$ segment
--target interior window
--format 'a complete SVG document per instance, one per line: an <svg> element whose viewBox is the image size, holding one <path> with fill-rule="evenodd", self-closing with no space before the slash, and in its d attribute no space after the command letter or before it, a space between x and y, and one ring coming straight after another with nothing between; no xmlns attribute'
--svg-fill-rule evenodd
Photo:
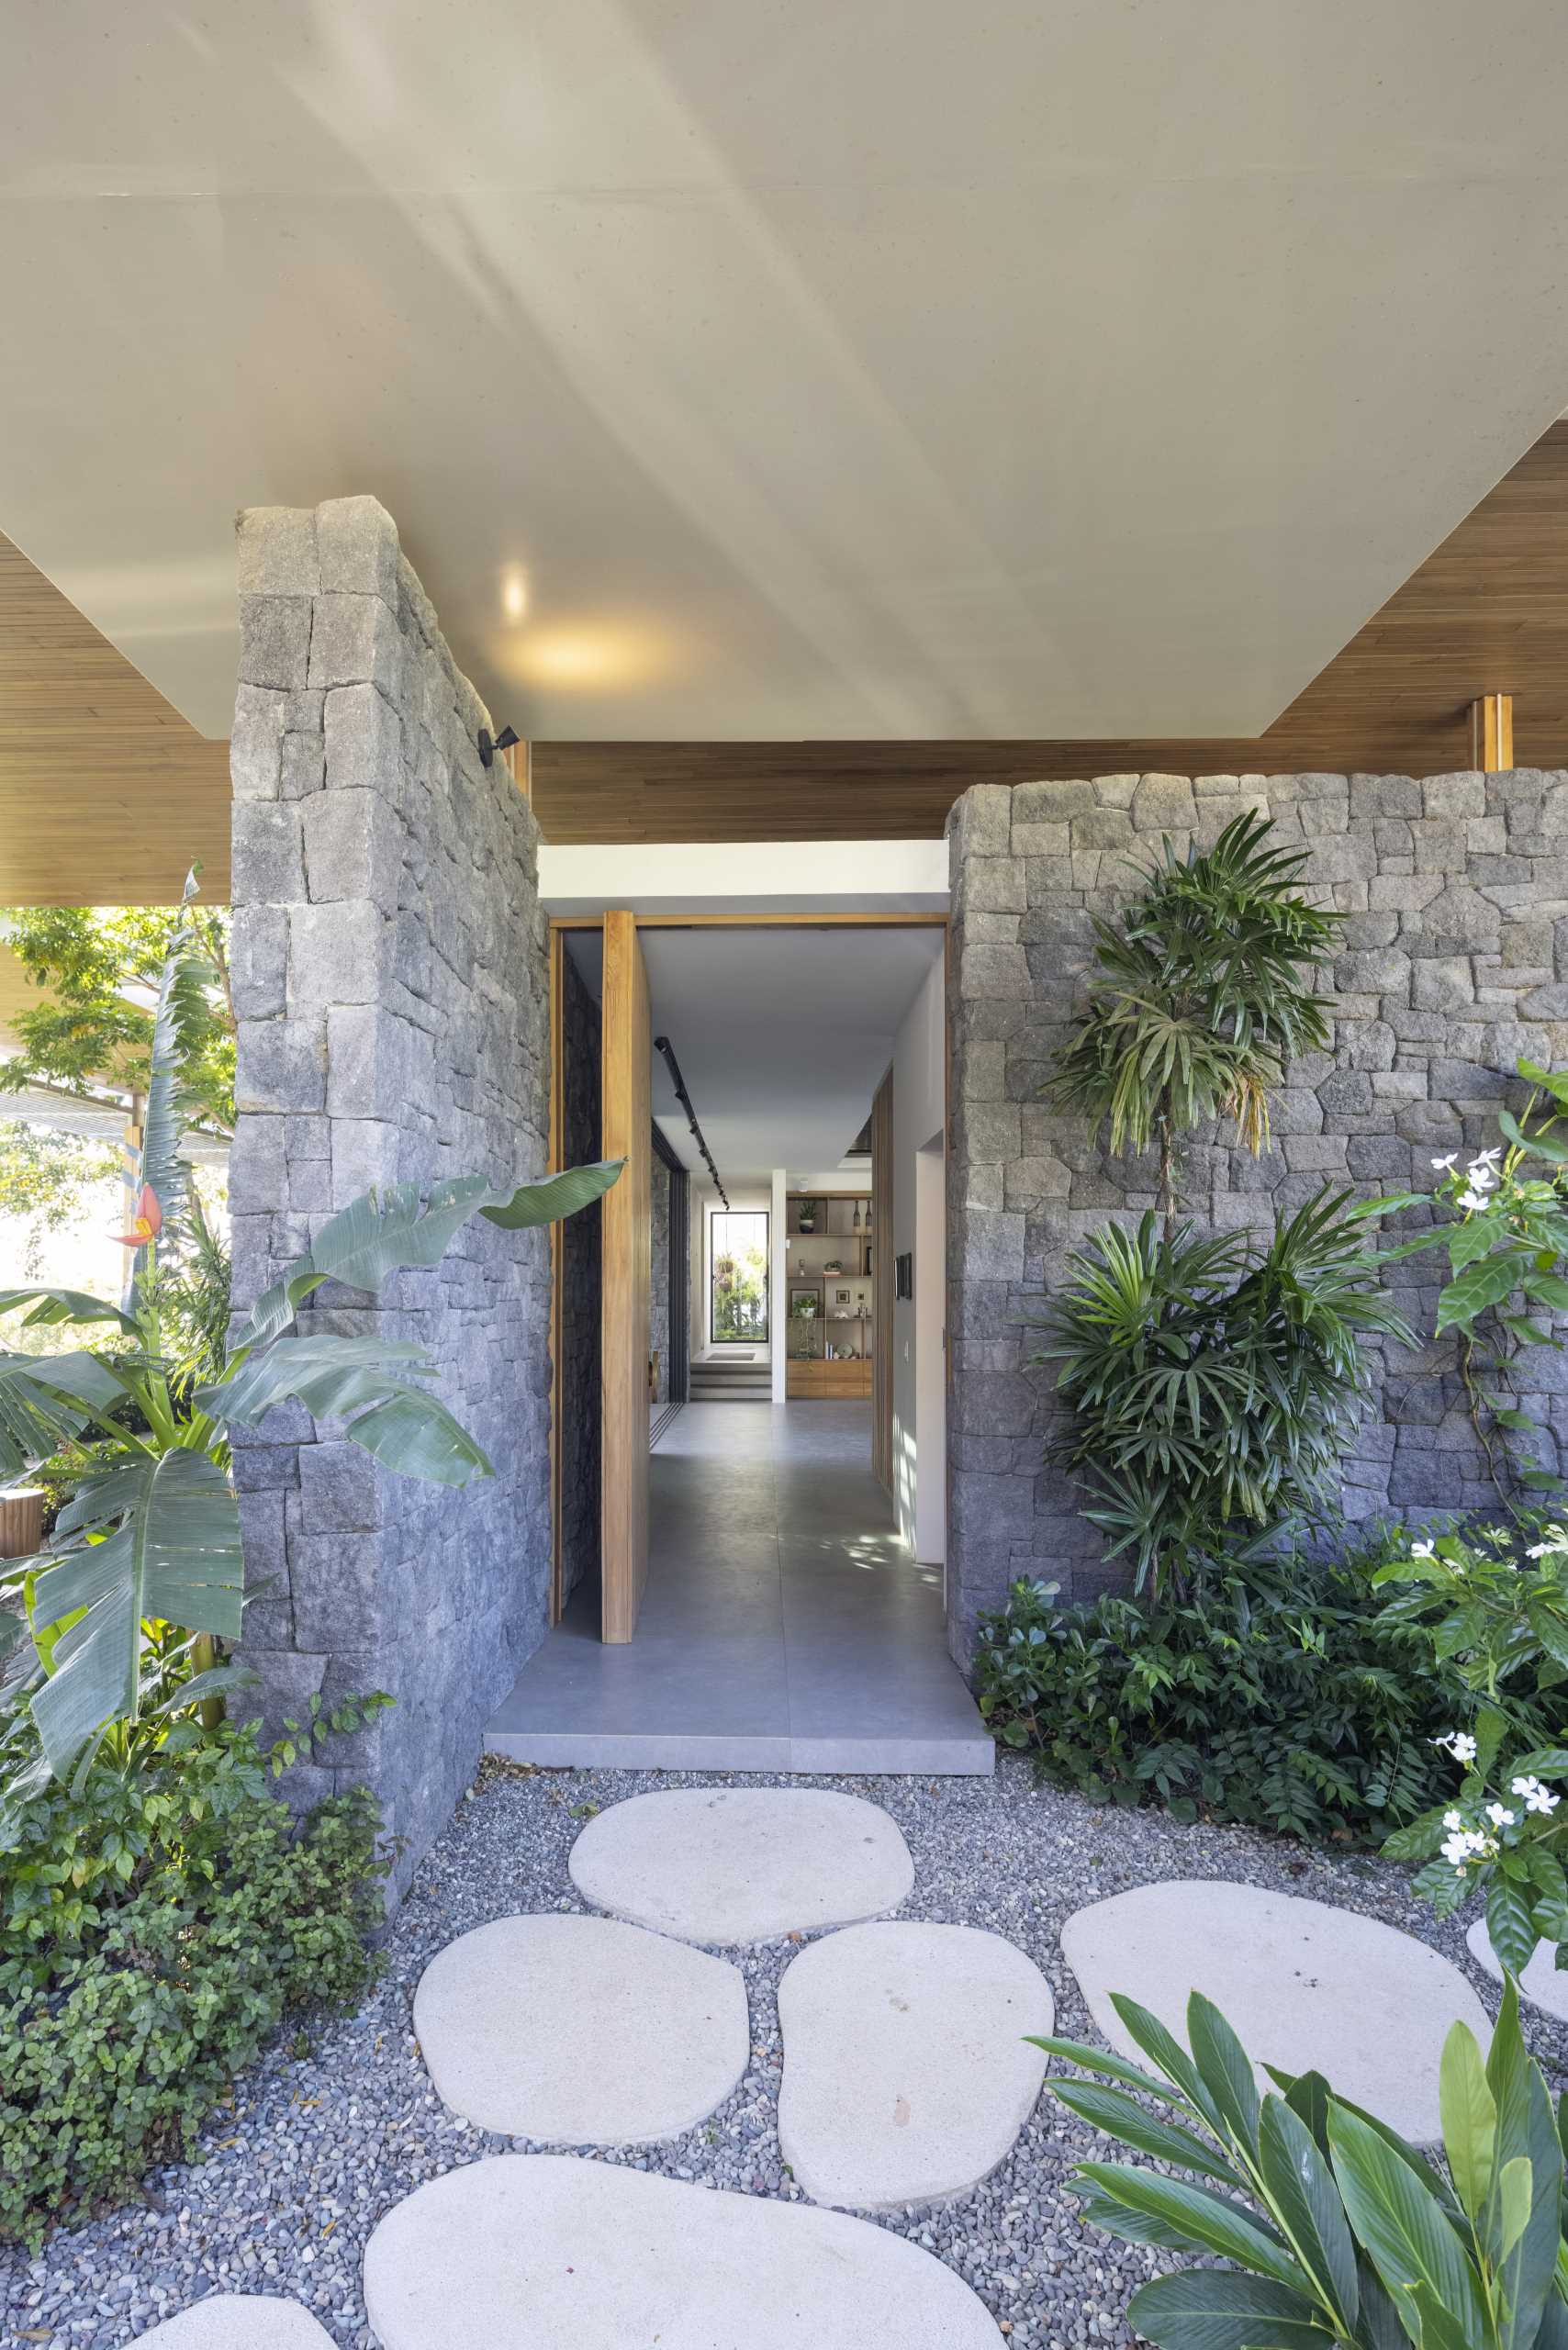
<svg viewBox="0 0 1568 2350"><path fill-rule="evenodd" d="M720 1211L711 1215L711 1337L712 1344L766 1344L768 1339L769 1259L768 1245L769 1215L765 1212Z"/></svg>

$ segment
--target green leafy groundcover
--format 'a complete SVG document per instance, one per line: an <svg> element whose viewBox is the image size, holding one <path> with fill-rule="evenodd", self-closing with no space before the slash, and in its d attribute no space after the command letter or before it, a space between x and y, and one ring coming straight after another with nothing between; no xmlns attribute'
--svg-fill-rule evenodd
<svg viewBox="0 0 1568 2350"><path fill-rule="evenodd" d="M79 1796L58 1785L7 1815L0 1842L0 2235L37 2244L48 2224L126 2198L151 2165L192 2154L198 2131L241 2068L289 2014L356 2005L376 1971L364 1940L382 1917L377 1809L364 1789L329 1798L298 1821L267 1789L267 1758L252 1726L204 1733L189 1723L172 1732L153 1762L128 1774L96 1768Z"/></svg>
<svg viewBox="0 0 1568 2350"><path fill-rule="evenodd" d="M1206 1583L1191 1599L1102 1597L1094 1602L1058 1607L1052 1584L1016 1583L1007 1607L980 1618L976 1682L981 1712L1002 1744L1033 1752L1043 1774L1099 1801L1128 1805L1160 1800L1182 1820L1207 1815L1316 1840L1333 1837L1372 1845L1441 1797L1451 1774L1431 1740L1449 1728L1453 1705L1408 1632L1379 1621L1381 1600L1354 1564L1323 1566L1294 1561Z"/></svg>

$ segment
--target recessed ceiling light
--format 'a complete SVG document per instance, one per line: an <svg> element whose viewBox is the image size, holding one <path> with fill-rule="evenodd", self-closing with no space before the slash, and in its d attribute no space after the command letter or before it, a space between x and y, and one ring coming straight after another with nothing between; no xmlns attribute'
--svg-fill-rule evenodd
<svg viewBox="0 0 1568 2350"><path fill-rule="evenodd" d="M501 579L501 598L503 612L508 621L516 624L526 617L529 605L528 584L526 575L521 565L513 564L503 568Z"/></svg>

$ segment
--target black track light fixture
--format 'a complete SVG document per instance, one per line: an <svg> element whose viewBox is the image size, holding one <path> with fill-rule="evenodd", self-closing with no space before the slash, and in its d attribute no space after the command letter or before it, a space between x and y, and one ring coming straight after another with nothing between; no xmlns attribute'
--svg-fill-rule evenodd
<svg viewBox="0 0 1568 2350"><path fill-rule="evenodd" d="M477 746L482 764L487 770L492 767L496 751L510 749L521 740L512 726L508 723L497 737L492 738L487 729L481 726L476 738Z"/></svg>
<svg viewBox="0 0 1568 2350"><path fill-rule="evenodd" d="M711 1175L714 1186L726 1210L730 1204L715 1163L705 1141L669 1038L665 1035L654 1038L654 1046L665 1059L672 1082L678 1102L688 1117L689 1128Z"/></svg>

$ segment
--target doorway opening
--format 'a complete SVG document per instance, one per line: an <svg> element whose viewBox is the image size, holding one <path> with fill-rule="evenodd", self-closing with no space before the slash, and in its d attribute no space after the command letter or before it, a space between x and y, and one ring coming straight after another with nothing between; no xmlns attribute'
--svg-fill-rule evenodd
<svg viewBox="0 0 1568 2350"><path fill-rule="evenodd" d="M992 1749L946 1644L945 923L928 918L651 919L559 924L556 962L566 1061L558 1082L565 1105L599 1082L604 1152L628 1156L628 1172L602 1203L597 1294L588 1244L557 1251L555 1395L562 1414L599 1403L599 1513L593 1523L586 1467L594 1447L560 1434L558 1620L491 1729L490 1744L526 1760L767 1769L988 1771Z"/></svg>

